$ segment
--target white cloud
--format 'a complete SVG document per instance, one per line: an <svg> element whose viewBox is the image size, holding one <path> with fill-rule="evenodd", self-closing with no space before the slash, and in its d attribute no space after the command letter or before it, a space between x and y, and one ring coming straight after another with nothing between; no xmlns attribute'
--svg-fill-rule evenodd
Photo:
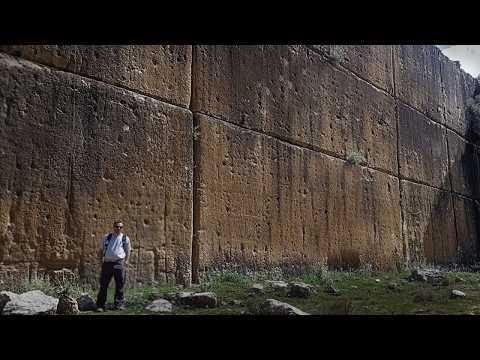
<svg viewBox="0 0 480 360"><path fill-rule="evenodd" d="M455 45L444 49L442 51L447 57L454 61L459 61L461 68L471 75L475 77L479 76L480 72L480 45Z"/></svg>

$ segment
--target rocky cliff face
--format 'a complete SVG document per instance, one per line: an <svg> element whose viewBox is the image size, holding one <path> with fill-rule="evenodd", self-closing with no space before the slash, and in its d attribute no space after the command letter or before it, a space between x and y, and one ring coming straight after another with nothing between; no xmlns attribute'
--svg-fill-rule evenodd
<svg viewBox="0 0 480 360"><path fill-rule="evenodd" d="M165 281L188 283L213 267L257 270L279 266L292 273L309 264L323 263L338 267L372 266L388 270L406 263L445 263L474 261L478 256L477 233L479 155L472 116L468 116L467 102L479 84L433 46L33 46L0 46L0 277L34 278L57 268L69 267L84 277L95 280L99 268L94 255L100 236L110 230L112 221L122 219L134 245L133 259L127 275L131 282Z"/></svg>

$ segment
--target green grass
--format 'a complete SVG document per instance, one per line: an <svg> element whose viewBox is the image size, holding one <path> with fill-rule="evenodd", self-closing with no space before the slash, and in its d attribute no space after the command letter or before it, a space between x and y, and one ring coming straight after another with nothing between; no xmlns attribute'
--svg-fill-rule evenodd
<svg viewBox="0 0 480 360"><path fill-rule="evenodd" d="M220 306L216 308L206 309L199 309L175 305L172 314L187 315L228 315L255 314L260 304L267 298L272 298L286 302L311 314L345 315L346 314L357 315L446 314L480 314L480 273L454 272L447 272L448 284L437 286L427 283L408 281L409 272L390 273L329 271L324 268L311 268L300 276L284 279L288 281L302 281L313 285L317 292L309 298L294 298L278 295L269 290L263 295L251 295L248 290L251 285L262 280L255 277L246 276L235 272L220 272L208 274L202 284L185 289L177 286L154 284L125 290L126 309L122 311L107 310L103 315L161 315L146 311L145 306L155 299L161 297L170 292L179 291L201 292L208 291L215 292ZM44 283L31 284L30 289L37 288L52 295L53 289ZM450 299L451 289L461 290L467 294L466 298ZM331 284L339 291L338 295L329 294L325 290ZM107 303L113 304L114 288L108 290ZM232 300L240 300L242 305L232 305ZM97 292L91 289L88 292L95 298ZM97 314L93 312L87 312L82 315ZM389 287L394 282L396 287Z"/></svg>

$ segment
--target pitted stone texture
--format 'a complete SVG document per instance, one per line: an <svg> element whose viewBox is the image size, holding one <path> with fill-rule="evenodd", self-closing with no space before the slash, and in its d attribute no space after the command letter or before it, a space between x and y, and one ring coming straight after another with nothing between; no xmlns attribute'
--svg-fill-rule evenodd
<svg viewBox="0 0 480 360"><path fill-rule="evenodd" d="M471 119L466 114L467 103L468 99L472 98L475 90L475 81L473 77L462 70L459 64L448 59L445 55L441 54L442 84L443 84L445 113L445 125L463 136L467 138L471 138Z"/></svg>
<svg viewBox="0 0 480 360"><path fill-rule="evenodd" d="M188 45L124 45L106 46L62 45L0 45L1 51L33 61L97 79L112 84L128 88L163 100L167 102L185 107L190 106L191 66L192 47Z"/></svg>
<svg viewBox="0 0 480 360"><path fill-rule="evenodd" d="M456 224L457 228L458 252L459 261L463 264L471 264L479 260L479 251L477 242L478 240L480 220L479 215L479 208L478 203L463 197L457 195L453 195Z"/></svg>
<svg viewBox="0 0 480 360"><path fill-rule="evenodd" d="M450 169L450 174L452 181L452 188L454 192L473 198L479 199L480 195L480 151L478 147L473 145L451 131L447 131L449 151Z"/></svg>
<svg viewBox="0 0 480 360"><path fill-rule="evenodd" d="M439 190L431 187L401 180L402 200L403 222L403 231L404 239L410 263L415 265L432 264L443 264L454 263L457 259L455 227L452 198L450 192Z"/></svg>
<svg viewBox="0 0 480 360"><path fill-rule="evenodd" d="M448 160L446 134L446 130L440 125L430 120L418 112L400 103L399 104L399 153L400 173L402 177L429 184L446 190L450 190L450 182L448 176Z"/></svg>
<svg viewBox="0 0 480 360"><path fill-rule="evenodd" d="M81 277L98 277L99 265L96 255L100 236L110 231L114 220L121 219L125 225L125 232L130 236L136 257L131 265L142 281L151 281L154 262L151 255L163 250L177 280L183 279L185 263L189 262L191 250L192 166L192 119L189 111L95 81L88 81L75 75L57 71L6 55L0 56L0 262L15 263L31 261L38 262L47 269L78 268Z"/></svg>
<svg viewBox="0 0 480 360"><path fill-rule="evenodd" d="M55 314L59 300L53 297L46 295L41 291L37 290L33 290L19 295L13 296L5 305L2 312L2 315L51 315Z"/></svg>
<svg viewBox="0 0 480 360"><path fill-rule="evenodd" d="M395 86L396 94L400 99L418 110L430 118L441 123L445 123L443 112L444 100L441 77L441 52L437 47L429 45L394 45Z"/></svg>
<svg viewBox="0 0 480 360"><path fill-rule="evenodd" d="M402 255L398 178L362 167L348 165L345 161L285 143L271 137L263 135L202 115L196 116L195 120L200 130L200 137L196 147L196 157L198 161L196 204L200 209L195 236L198 243L196 250L201 271L211 268L226 268L234 264L241 264L251 269L269 268L280 266L288 271L294 271L307 264L327 263L337 267L356 267L368 263L383 269L393 268Z"/></svg>
<svg viewBox="0 0 480 360"><path fill-rule="evenodd" d="M390 45L312 45L311 47L323 53L331 62L340 64L362 78L393 95L393 76L392 53L393 47Z"/></svg>
<svg viewBox="0 0 480 360"><path fill-rule="evenodd" d="M360 152L371 167L384 169L392 173L397 173L396 124L395 104L392 97L347 72L334 67L316 52L303 46L196 46L194 50L193 111L200 112L304 146L325 151L346 159L353 152Z"/></svg>

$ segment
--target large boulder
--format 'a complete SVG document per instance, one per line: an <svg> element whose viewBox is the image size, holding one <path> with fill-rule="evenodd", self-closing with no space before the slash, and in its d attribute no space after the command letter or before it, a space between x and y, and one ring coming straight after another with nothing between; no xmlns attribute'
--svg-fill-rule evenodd
<svg viewBox="0 0 480 360"><path fill-rule="evenodd" d="M156 312L171 312L173 307L171 303L167 300L163 299L157 299L148 305L145 309L149 311Z"/></svg>
<svg viewBox="0 0 480 360"><path fill-rule="evenodd" d="M62 315L71 315L78 314L79 310L77 301L73 298L65 294L62 294L59 299L58 301L57 308L57 314Z"/></svg>
<svg viewBox="0 0 480 360"><path fill-rule="evenodd" d="M79 311L93 311L97 308L96 304L94 300L90 295L86 293L82 293L76 300L77 302Z"/></svg>
<svg viewBox="0 0 480 360"><path fill-rule="evenodd" d="M2 314L2 311L4 307L7 303L13 299L18 296L18 295L12 292L7 291L4 291L0 292L0 314Z"/></svg>
<svg viewBox="0 0 480 360"><path fill-rule="evenodd" d="M259 310L259 314L264 315L309 315L309 314L289 304L273 299L266 299L260 306Z"/></svg>
<svg viewBox="0 0 480 360"><path fill-rule="evenodd" d="M309 297L313 294L314 290L314 288L312 285L306 284L302 282L293 282L289 284L288 285L288 296L293 297L305 298Z"/></svg>
<svg viewBox="0 0 480 360"><path fill-rule="evenodd" d="M11 300L6 303L2 311L2 315L42 315L55 314L58 303L58 299L44 294L42 291L34 290L13 297Z"/></svg>

